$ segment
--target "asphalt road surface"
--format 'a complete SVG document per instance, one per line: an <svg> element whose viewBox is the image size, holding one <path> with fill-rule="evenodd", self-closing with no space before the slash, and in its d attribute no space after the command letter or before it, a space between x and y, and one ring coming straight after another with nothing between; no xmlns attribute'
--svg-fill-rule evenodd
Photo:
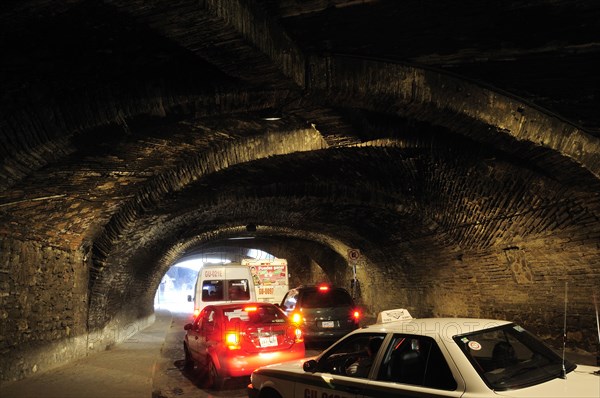
<svg viewBox="0 0 600 398"><path fill-rule="evenodd" d="M216 391L206 388L204 375L197 369L192 372L183 371L183 349L184 325L191 321L191 314L160 310L156 314L156 322L108 350L97 353L50 370L43 371L25 379L12 382L0 382L0 398L100 398L113 397L118 398L163 397L246 397L246 388L249 381L249 377L228 380L222 390ZM567 352L567 358L577 363L595 365L596 360L595 356ZM314 356L321 352L325 347L307 346L307 356Z"/></svg>

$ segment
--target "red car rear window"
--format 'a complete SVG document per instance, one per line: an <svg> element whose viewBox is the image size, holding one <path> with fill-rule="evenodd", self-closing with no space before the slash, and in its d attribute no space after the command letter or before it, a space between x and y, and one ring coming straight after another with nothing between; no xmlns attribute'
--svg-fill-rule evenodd
<svg viewBox="0 0 600 398"><path fill-rule="evenodd" d="M231 307L224 311L224 316L227 321L232 322L242 322L249 325L260 324L271 324L286 323L287 319L284 313L274 306L256 305Z"/></svg>

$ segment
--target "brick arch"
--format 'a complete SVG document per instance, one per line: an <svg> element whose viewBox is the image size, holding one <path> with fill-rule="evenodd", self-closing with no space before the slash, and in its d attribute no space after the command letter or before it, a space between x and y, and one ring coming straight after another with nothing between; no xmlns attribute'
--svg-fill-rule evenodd
<svg viewBox="0 0 600 398"><path fill-rule="evenodd" d="M106 84L84 93L71 93L65 100L47 92L42 100L35 97L27 107L19 107L20 104L8 104L1 114L3 142L0 148L0 192L5 191L28 175L77 151L76 140L87 140L90 135L98 134L98 130L113 126L121 130L123 137L130 133L128 123L140 116L185 118L192 114L196 117L209 117L217 115L233 115L265 109L289 96L286 90L262 90L242 91L229 88L198 87L199 82L191 81L184 82L172 81L141 80L136 82Z"/></svg>
<svg viewBox="0 0 600 398"><path fill-rule="evenodd" d="M115 315L114 310L123 302L130 302L133 310L147 313L152 307L153 293L160 279L169 267L189 249L209 241L215 241L246 234L245 226L235 226L236 218L250 217L262 220L254 211L260 208L281 205L281 199L251 198L245 201L233 194L231 200L224 198L211 202L192 205L200 210L183 209L178 215L172 216L169 212L158 215L151 212L149 206L145 207L146 212L127 224L122 224L119 233L128 239L115 239L110 251L102 260L103 270L98 275L98 280L90 289L89 312L89 325L94 328L100 328ZM348 270L342 270L348 265L345 260L349 247L365 247L365 238L353 232L343 237L337 237L330 231L326 233L315 232L314 225L303 228L296 225L289 227L282 226L289 218L281 216L277 223L259 226L259 231L267 235L294 242L298 245L306 247L307 243L300 245L301 241L309 242L330 253L327 258L336 260L331 267L324 266L324 271L333 280L346 281ZM308 187L306 192L290 192L285 194L307 201L311 200L313 188ZM225 226L212 230L208 230L202 225L214 225L214 221L203 219L203 214L211 214ZM329 202L332 206L337 203L336 195L330 198L316 197L312 199L316 203ZM135 282L137 288L130 291L119 291L116 287L118 282L130 287ZM313 253L317 263L325 263L325 256ZM240 214L233 214L230 208L233 199ZM350 194L342 188L338 194ZM354 192L358 199L364 193ZM134 246L133 251L124 246ZM143 270L138 268L141 263Z"/></svg>
<svg viewBox="0 0 600 398"><path fill-rule="evenodd" d="M154 294L162 277L173 264L185 256L186 252L216 242L220 244L229 238L247 234L244 225L229 225L229 226L190 234L179 239L174 239L174 232L168 228L163 234L154 238L152 243L134 253L122 252L119 247L115 248L115 252L107 258L106 269L94 291L90 291L88 319L88 325L91 330L100 330L112 321L120 318L131 319L152 313ZM332 281L345 285L349 280L349 269L346 260L346 253L350 245L331 236L308 230L295 229L277 226L266 226L262 225L254 235L260 241L262 237L269 237L269 241L273 241L292 246L291 251L299 251L307 255ZM263 243L253 248L264 248L269 244ZM122 308L122 302L129 302L128 308ZM177 220L173 220L173 224L177 224ZM188 224L185 228L193 226Z"/></svg>
<svg viewBox="0 0 600 398"><path fill-rule="evenodd" d="M523 148L539 148L549 152L546 156L558 155L571 160L587 170L596 177L600 179L600 140L562 118L512 95L447 73L385 61L364 59L334 55L325 57L312 56L308 61L309 69L307 84L308 96L342 107L366 109L428 122L435 126L442 126L480 142L491 144L508 153L516 153ZM531 162L541 162L537 159Z"/></svg>
<svg viewBox="0 0 600 398"><path fill-rule="evenodd" d="M106 267L106 259L112 251L113 245L122 239L124 231L145 211L157 205L168 193L181 190L187 185L204 175L217 172L233 165L284 153L322 149L324 144L321 137L315 129L307 129L275 133L271 132L228 145L224 145L213 150L201 154L191 163L182 164L176 169L164 174L152 180L141 189L136 196L120 207L119 211L111 217L110 221L106 223L101 234L94 239L92 249L92 264L90 274L90 309L94 306L94 297L104 290L102 284L112 284L111 280L103 280L102 275Z"/></svg>
<svg viewBox="0 0 600 398"><path fill-rule="evenodd" d="M287 165L299 164L298 157L320 169L331 169L328 158L337 159L352 175L352 166L365 173L364 165L380 163L371 173L382 174L381 178L393 177L397 170L415 183L423 178L423 186L415 187L429 198L426 206L414 207L409 200L401 200L403 195L409 197L409 192L395 181L386 187L370 179L352 184L335 184L327 180L305 185L292 182L265 190L263 195L249 197L244 187L228 189L226 194L194 201L187 200L199 195L190 185L177 191L182 197L169 197L169 208L160 208L155 212L148 206L129 224L123 224L120 233L128 239L117 239L105 261L107 266L90 299L90 318L95 319L98 312L110 316L111 310L103 299L111 296L115 302L135 302L134 297L122 298L130 293L114 291L113 281L126 279L139 285L134 291L144 291L139 286L146 284L146 312L150 309L154 288L169 265L189 247L225 237L245 234L245 228L236 224L239 219L255 220L258 225L265 220L259 208L272 209L271 214L274 218L264 231L276 236L320 242L334 249L342 258L350 247L367 248L365 256L381 257L368 260L371 272L389 261L375 243L376 237L367 234L378 229L377 221L403 214L406 218L419 214L423 219L420 231L415 229L416 221L408 222L385 244L387 248L395 244L406 245L410 251L450 252L463 249L469 251L485 250L498 245L505 247L526 236L541 236L557 227L561 230L569 224L562 214L570 213L573 221L586 220L598 213L598 203L586 202L581 192L569 202L563 199L570 194L558 183L548 180L535 186L528 184L540 177L532 170L515 174L515 166L506 161L491 168L487 164L485 150L478 158L472 151L459 156L451 150L443 153L443 144L436 148L430 145L419 150L427 152L426 158L420 160L413 154L402 159L401 153L406 150L412 153L415 148L394 147L387 142L380 147L371 146L333 149L284 155L274 159L264 159L231 166L215 174L230 174L237 179L229 182L232 187L253 175L268 174L275 180L274 169L280 170L282 180L287 176ZM304 214L305 206L317 205L336 206L338 197L343 197L347 206L370 206L374 219L362 225L360 233L353 225L345 223L346 235L340 235L340 231L315 232L315 220L293 217L295 207L300 206L298 214ZM396 276L402 275L417 261L400 252L393 270L387 270L381 274L392 272ZM483 185L475 185L462 198L453 194L471 185L469 180L488 181ZM431 233L439 235L441 245L432 251ZM507 190L505 201L493 188L496 184L500 190ZM555 220L547 215L558 214L564 225L555 225ZM278 215L272 210L283 204L287 210ZM214 185L209 181L200 179L193 182ZM146 275L144 270L137 268L140 264L152 272ZM478 210L474 213L480 218L469 218L473 208ZM250 167L250 171L240 172L239 167ZM216 223L223 225L220 229L210 229ZM460 157L468 160L468 164L460 164ZM396 163L396 169L390 170L391 161ZM444 218L435 218L434 214L443 214ZM377 218L373 210L377 208L380 214Z"/></svg>
<svg viewBox="0 0 600 398"><path fill-rule="evenodd" d="M207 231L195 236L189 237L185 241L174 244L159 260L159 273L163 272L169 264L173 264L189 251L202 251L213 246L224 247L240 247L258 249L268 252L278 257L285 258L293 253L302 253L308 258L331 280L335 280L336 274L341 276L347 272L344 268L348 266L345 257L349 244L328 235L308 230L267 225L258 225L256 232L248 233L245 226L241 225ZM250 235L254 238L250 240L238 240L228 241L229 238L233 238Z"/></svg>

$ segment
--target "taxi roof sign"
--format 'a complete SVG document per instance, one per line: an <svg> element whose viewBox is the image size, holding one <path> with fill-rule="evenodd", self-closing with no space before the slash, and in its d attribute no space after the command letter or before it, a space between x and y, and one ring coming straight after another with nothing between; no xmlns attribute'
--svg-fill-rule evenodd
<svg viewBox="0 0 600 398"><path fill-rule="evenodd" d="M413 319L407 309L399 308L401 309L396 309L383 311L379 313L377 319L377 323L387 323L395 321L409 320Z"/></svg>

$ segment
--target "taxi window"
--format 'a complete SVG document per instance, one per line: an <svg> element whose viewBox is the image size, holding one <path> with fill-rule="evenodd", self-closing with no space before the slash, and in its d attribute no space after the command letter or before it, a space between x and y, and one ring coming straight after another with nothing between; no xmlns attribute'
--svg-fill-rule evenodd
<svg viewBox="0 0 600 398"><path fill-rule="evenodd" d="M337 374L347 376L364 378L368 377L370 370L374 364L374 360L385 338L385 334L381 333L361 333L348 336L339 342L328 351L318 362L319 371L327 373Z"/></svg>
<svg viewBox="0 0 600 398"><path fill-rule="evenodd" d="M383 381L388 381L405 384L409 384L451 391L457 389L457 384L441 351L436 342L431 337L395 334L382 362L377 379Z"/></svg>

